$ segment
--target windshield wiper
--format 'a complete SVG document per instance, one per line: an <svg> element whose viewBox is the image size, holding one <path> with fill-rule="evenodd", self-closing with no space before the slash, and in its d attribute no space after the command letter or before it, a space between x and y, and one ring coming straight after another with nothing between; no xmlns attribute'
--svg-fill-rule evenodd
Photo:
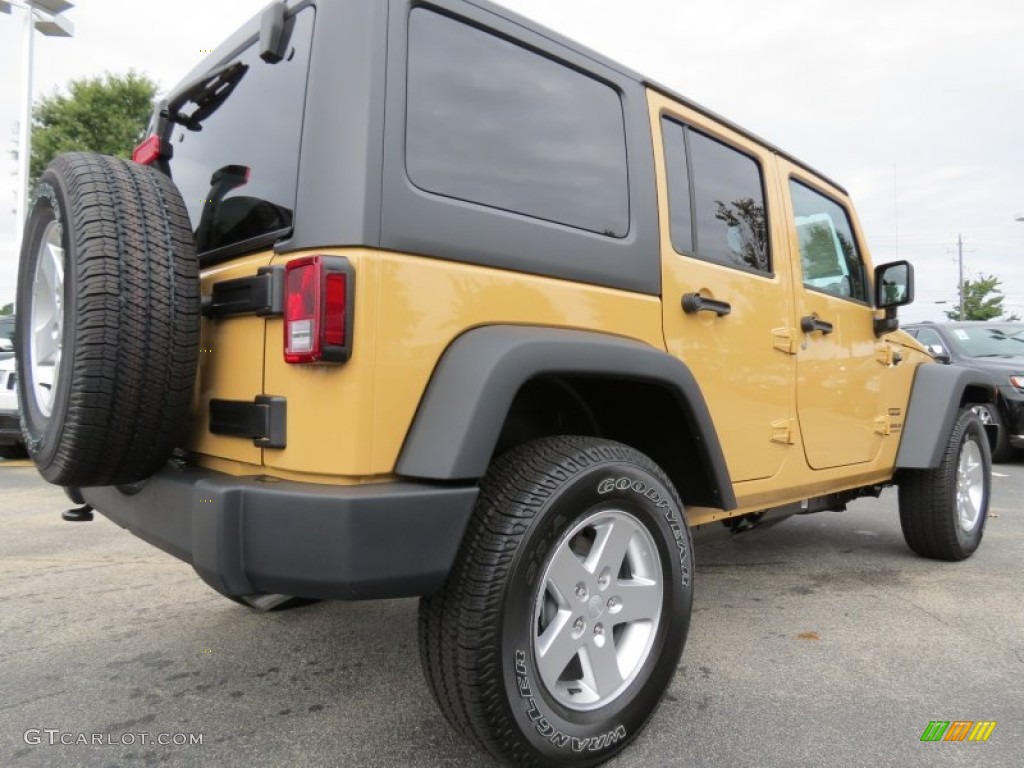
<svg viewBox="0 0 1024 768"><path fill-rule="evenodd" d="M186 87L165 104L161 111L161 116L170 122L179 124L192 131L200 131L202 123L224 103L248 71L249 66L241 62L236 62L204 76ZM181 110L190 104L195 104L195 109L187 113Z"/></svg>

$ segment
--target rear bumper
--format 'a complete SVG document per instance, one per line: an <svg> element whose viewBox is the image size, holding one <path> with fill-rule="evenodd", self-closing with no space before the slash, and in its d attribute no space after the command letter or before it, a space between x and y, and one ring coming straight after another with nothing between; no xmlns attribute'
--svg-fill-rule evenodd
<svg viewBox="0 0 1024 768"><path fill-rule="evenodd" d="M139 490L110 487L81 489L81 494L95 509L144 540L189 563L209 585L226 595L281 594L312 598L357 599L427 595L439 588L451 567L477 495L476 486L442 486L401 482L361 486L325 486L254 477L235 477L200 469L181 470L168 467L144 483Z"/></svg>

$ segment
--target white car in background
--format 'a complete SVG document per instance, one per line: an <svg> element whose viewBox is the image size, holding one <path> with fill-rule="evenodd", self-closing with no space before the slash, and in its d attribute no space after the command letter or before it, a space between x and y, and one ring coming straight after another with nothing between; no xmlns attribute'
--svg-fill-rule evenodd
<svg viewBox="0 0 1024 768"><path fill-rule="evenodd" d="M14 357L14 347L15 317L11 315L0 316L0 361Z"/></svg>
<svg viewBox="0 0 1024 768"><path fill-rule="evenodd" d="M0 360L0 458L16 458L25 456L25 451L20 426L19 407L17 389L16 360L12 357ZM4 346L5 339L0 339L0 349Z"/></svg>

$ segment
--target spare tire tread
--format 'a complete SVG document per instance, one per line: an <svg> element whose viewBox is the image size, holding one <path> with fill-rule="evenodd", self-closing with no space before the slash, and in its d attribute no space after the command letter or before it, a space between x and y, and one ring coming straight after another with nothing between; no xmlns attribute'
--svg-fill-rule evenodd
<svg viewBox="0 0 1024 768"><path fill-rule="evenodd" d="M62 423L51 425L32 452L41 473L53 483L78 486L124 484L144 480L165 462L182 437L192 400L199 341L199 272L187 210L172 180L153 169L102 155L75 153L57 157L41 180L61 188L67 209L63 214L66 261L65 359L60 376L67 401ZM27 250L21 255L23 263L33 255Z"/></svg>

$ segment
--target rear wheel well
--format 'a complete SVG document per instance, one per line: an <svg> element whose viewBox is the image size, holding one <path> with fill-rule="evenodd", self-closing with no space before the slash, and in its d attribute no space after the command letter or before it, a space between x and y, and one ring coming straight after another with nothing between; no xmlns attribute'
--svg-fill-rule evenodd
<svg viewBox="0 0 1024 768"><path fill-rule="evenodd" d="M546 375L529 380L520 388L509 409L495 448L494 458L523 443L544 437L567 434L601 437L624 443L647 455L660 466L670 478L687 506L718 506L718 502L703 452L699 448L701 437L685 404L668 388L653 382L602 377Z"/></svg>

